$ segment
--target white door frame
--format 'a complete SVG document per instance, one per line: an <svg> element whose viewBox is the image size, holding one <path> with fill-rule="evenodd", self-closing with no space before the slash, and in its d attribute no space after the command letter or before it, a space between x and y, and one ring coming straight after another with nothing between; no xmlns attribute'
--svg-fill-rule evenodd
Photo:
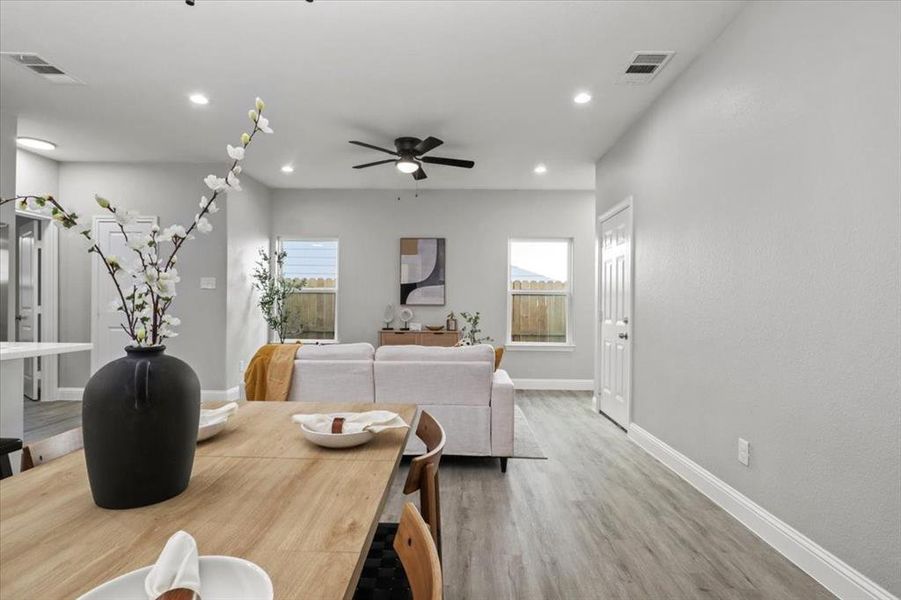
<svg viewBox="0 0 901 600"><path fill-rule="evenodd" d="M634 350L635 314L634 307L635 285L635 243L634 238L635 222L634 199L631 194L622 201L613 206L598 217L596 223L595 271L596 282L595 295L595 311L594 316L595 330L594 385L593 408L600 413L601 371L600 367L601 345L601 316L600 311L601 285L600 266L602 262L602 223L626 209L632 209L632 217L630 221L629 240L630 264L630 280L629 309L631 338L628 350L629 367L628 376L629 380L628 385L629 392L626 407L627 421L631 426L632 420L632 399L635 393L634 382L634 363L633 358Z"/></svg>
<svg viewBox="0 0 901 600"><path fill-rule="evenodd" d="M101 276L109 276L105 268L101 271L99 263L99 254L91 253L91 340L92 346L90 364L90 374L93 375L103 364L97 364L98 358L97 346L100 339L99 324L98 287ZM99 235L98 228L101 223L116 223L115 217L103 215L94 215L92 221L92 235L94 240L99 242ZM135 222L157 224L158 220L156 216L139 216L135 218Z"/></svg>
<svg viewBox="0 0 901 600"><path fill-rule="evenodd" d="M49 215L16 209L15 214L40 221L41 227L41 283L42 289L40 342L59 342L59 229L53 222ZM42 361L41 376L41 400L58 400L58 356L45 356Z"/></svg>

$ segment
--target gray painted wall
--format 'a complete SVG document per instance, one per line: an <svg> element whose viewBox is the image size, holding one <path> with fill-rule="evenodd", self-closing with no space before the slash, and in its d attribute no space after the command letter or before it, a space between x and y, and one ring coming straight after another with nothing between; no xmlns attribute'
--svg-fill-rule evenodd
<svg viewBox="0 0 901 600"><path fill-rule="evenodd" d="M411 191L395 192L383 190L276 190L273 195L272 234L283 237L339 237L339 338L344 342L365 341L376 344L385 305L399 303L399 238L404 237L445 237L447 241L447 305L443 307L413 307L414 320L426 324L443 324L448 311L481 311L485 333L502 343L506 335L507 240L511 237L567 237L573 239L574 334L576 349L571 352L508 352L503 365L516 378L590 379L593 375L594 201L592 192L544 191L421 191L416 199Z"/></svg>
<svg viewBox="0 0 901 600"><path fill-rule="evenodd" d="M0 337L4 342L15 338L9 334L15 315L15 307L10 297L13 292L10 283L12 268L16 263L16 248L14 243L15 213L14 202L0 207L0 222L6 225L1 235L5 236L6 243L3 264L0 269ZM0 197L9 198L15 194L17 117L11 113L0 111Z"/></svg>
<svg viewBox="0 0 901 600"><path fill-rule="evenodd" d="M901 56L901 3L761 2L750 4L721 36L596 165L598 213L633 193L635 205L634 421L898 596L901 592L901 388L899 381L901 353L901 203L898 78ZM751 468L736 462L738 436L751 441Z"/></svg>
<svg viewBox="0 0 901 600"><path fill-rule="evenodd" d="M230 193L228 199L227 237L228 255L227 269L226 328L226 349L225 366L226 388L242 385L241 363L247 364L259 347L268 341L268 328L257 305L258 297L252 286L251 274L260 248L268 249L270 245L270 227L271 193L268 188L246 176L241 176L243 191Z"/></svg>
<svg viewBox="0 0 901 600"><path fill-rule="evenodd" d="M49 194L55 197L59 196L59 162L19 148L16 154L16 195L40 195Z"/></svg>
<svg viewBox="0 0 901 600"><path fill-rule="evenodd" d="M225 390L226 304L226 222L229 205L226 201L220 204L222 210L210 218L214 228L210 235L197 234L197 239L187 242L179 254L178 269L181 279L171 313L182 319L178 337L167 341L168 351L189 363L197 373L203 389ZM209 192L202 180L207 174L224 172L224 165L97 163L62 163L60 167L59 196L64 205L89 220L92 215L103 214L94 199L95 192L145 215L158 216L161 226L177 223L189 224L198 210L201 195ZM60 236L60 341L89 341L91 334L91 259L75 233L67 232ZM60 387L83 387L90 375L90 359L87 353L78 353L60 357ZM216 277L217 290L201 290L199 284L200 277Z"/></svg>

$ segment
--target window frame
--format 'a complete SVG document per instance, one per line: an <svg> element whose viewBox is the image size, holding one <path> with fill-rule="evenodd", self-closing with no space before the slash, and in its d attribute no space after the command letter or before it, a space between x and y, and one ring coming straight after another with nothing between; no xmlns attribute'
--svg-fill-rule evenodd
<svg viewBox="0 0 901 600"><path fill-rule="evenodd" d="M574 239L570 237L508 237L506 276L506 293L507 301L506 334L505 346L511 350L562 351L572 351L575 347L573 340L573 251ZM512 286L512 249L514 244L520 242L567 242L567 277L566 288L562 290L514 290ZM531 341L527 342L513 341L512 334L513 298L517 295L525 296L532 295L539 295L543 296L552 295L566 297L565 307L566 333L566 342L541 342Z"/></svg>
<svg viewBox="0 0 901 600"><path fill-rule="evenodd" d="M276 252L282 251L284 242L333 242L337 243L335 268L336 276L336 285L331 288L311 288L305 287L296 293L304 294L315 293L333 293L335 300L334 333L334 339L285 338L286 343L300 343L308 345L327 345L340 343L339 324L339 291L341 278L340 273L340 263L341 243L339 237L308 237L304 236L296 237L284 237L278 236L276 240Z"/></svg>

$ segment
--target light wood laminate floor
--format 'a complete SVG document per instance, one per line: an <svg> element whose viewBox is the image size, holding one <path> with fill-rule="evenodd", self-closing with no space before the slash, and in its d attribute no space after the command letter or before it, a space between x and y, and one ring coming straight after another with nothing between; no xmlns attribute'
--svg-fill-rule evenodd
<svg viewBox="0 0 901 600"><path fill-rule="evenodd" d="M44 439L81 426L81 401L32 401L26 398L24 402L24 431L23 440L25 444Z"/></svg>
<svg viewBox="0 0 901 600"><path fill-rule="evenodd" d="M499 471L498 460L443 458L440 470L446 600L545 600L632 599L673 600L704 598L755 600L834 598L831 594L721 509L626 438L622 430L591 410L591 394L580 392L517 392L516 397L550 460L510 460L506 476ZM397 521L404 498L417 503L415 495L405 498L400 494L408 462L403 461L382 520Z"/></svg>

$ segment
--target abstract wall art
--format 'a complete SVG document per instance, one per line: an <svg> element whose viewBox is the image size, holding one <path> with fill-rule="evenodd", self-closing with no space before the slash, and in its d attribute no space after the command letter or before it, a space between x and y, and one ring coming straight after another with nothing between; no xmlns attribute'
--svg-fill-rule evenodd
<svg viewBox="0 0 901 600"><path fill-rule="evenodd" d="M400 305L425 305L440 306L445 304L445 238L400 238Z"/></svg>

